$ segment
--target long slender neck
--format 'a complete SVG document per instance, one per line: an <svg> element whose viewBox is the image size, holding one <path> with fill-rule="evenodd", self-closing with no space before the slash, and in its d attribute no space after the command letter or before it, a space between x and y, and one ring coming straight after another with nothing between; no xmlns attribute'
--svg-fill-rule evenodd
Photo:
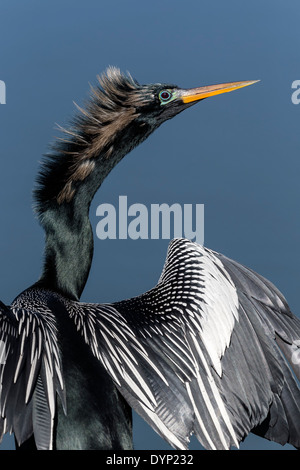
<svg viewBox="0 0 300 470"><path fill-rule="evenodd" d="M87 279L91 264L93 253L93 237L87 210L83 211L78 211L78 205L73 203L68 207L64 206L46 210L43 214L42 219L42 224L46 232L44 265L42 275L38 283L41 286L49 288L61 293L73 299L79 299Z"/></svg>
<svg viewBox="0 0 300 470"><path fill-rule="evenodd" d="M128 128L126 134L126 141L122 140L116 151L111 151L108 158L107 151L103 151L99 154L91 155L89 159L85 159L81 169L79 164L74 169L74 162L66 167L62 173L61 168L57 167L48 174L48 180L46 186L47 190L52 188L51 195L40 212L39 217L46 234L44 269L38 284L55 290L75 299L79 299L89 274L93 255L93 236L89 216L90 204L96 192L109 172L133 146L134 136L128 139ZM58 175L65 175L60 180Z"/></svg>
<svg viewBox="0 0 300 470"><path fill-rule="evenodd" d="M39 185L35 192L37 214L46 234L45 257L43 273L37 284L53 289L73 299L79 299L88 277L93 255L93 237L89 217L90 204L98 188L115 165L133 148L149 136L159 124L151 119L147 119L142 111L152 98L148 88L139 85L129 76L124 76L116 69L109 69L106 74L99 78L100 88L92 89L93 95L85 110L80 109L81 113L75 120L72 129L64 131L64 138L55 144L51 155L46 158L39 175Z"/></svg>
<svg viewBox="0 0 300 470"><path fill-rule="evenodd" d="M143 140L154 130L153 125L142 120L135 106L122 107L110 113L102 113L102 121L99 121L99 111L94 104L89 113L85 111L81 124L76 126L74 131L66 131L69 139L61 144L55 146L53 154L45 160L39 179L40 185L35 193L38 217L46 233L45 257L43 273L37 284L44 287L51 288L73 299L79 299L88 277L93 255L93 237L89 217L89 210L90 204L98 188L115 165L134 147Z"/></svg>

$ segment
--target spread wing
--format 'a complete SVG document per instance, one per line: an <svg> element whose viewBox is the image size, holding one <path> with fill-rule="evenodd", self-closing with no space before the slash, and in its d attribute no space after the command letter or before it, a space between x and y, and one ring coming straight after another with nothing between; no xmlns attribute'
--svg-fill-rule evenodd
<svg viewBox="0 0 300 470"><path fill-rule="evenodd" d="M292 315L283 297L271 283L238 263L187 240L177 239L171 242L162 274L155 288L138 297L113 304L93 304L69 303L69 312L94 354L102 363L127 401L159 434L175 448L186 449L192 432L207 449L226 449L237 445L251 431L283 444L289 442L296 447L300 447L300 393L294 372L299 379L300 339L300 320Z"/></svg>
<svg viewBox="0 0 300 470"><path fill-rule="evenodd" d="M56 338L56 331L54 317L50 311L28 311L22 308L10 308L1 303L0 308L0 442L4 433L13 431L19 446L34 433L37 449L51 449L55 410L56 392L60 394L63 404L64 402L64 389Z"/></svg>

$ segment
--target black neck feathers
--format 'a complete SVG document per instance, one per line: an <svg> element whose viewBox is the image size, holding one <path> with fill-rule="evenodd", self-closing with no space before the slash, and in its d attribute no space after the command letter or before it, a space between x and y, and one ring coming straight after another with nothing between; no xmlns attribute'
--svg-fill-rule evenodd
<svg viewBox="0 0 300 470"><path fill-rule="evenodd" d="M42 276L38 284L54 289L71 298L79 299L89 274L93 253L93 238L89 218L89 208L96 191L114 166L134 147L148 136L154 129L151 123L141 118L141 108L148 105L149 94L129 76L124 76L116 69L110 69L99 79L101 87L92 90L92 97L87 106L74 121L70 130L64 130L64 137L54 145L50 155L45 158L38 179L38 186L35 191L36 211L46 234L45 260Z"/></svg>

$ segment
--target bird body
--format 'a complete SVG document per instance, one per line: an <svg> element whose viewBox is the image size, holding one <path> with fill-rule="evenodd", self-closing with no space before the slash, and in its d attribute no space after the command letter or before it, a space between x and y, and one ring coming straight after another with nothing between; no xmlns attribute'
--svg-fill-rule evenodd
<svg viewBox="0 0 300 470"><path fill-rule="evenodd" d="M43 164L35 193L37 215L46 235L44 266L40 279L17 297L10 306L0 305L0 340L5 344L5 359L0 366L0 438L4 432L14 432L18 448L58 449L132 449L131 406L165 439L176 449L186 449L192 432L207 449L226 449L237 445L250 431L283 444L288 442L298 448L300 444L300 391L294 374L300 379L299 365L295 358L300 346L300 320L291 313L284 297L270 282L238 263L186 239L175 239L170 243L164 267L156 286L138 297L110 304L88 304L79 300L89 274L93 253L93 239L88 212L94 194L114 166L133 148L148 137L158 126L201 99L245 86L254 82L241 82L184 90L172 85L140 85L128 75L124 76L116 69L110 69L100 79L100 87L92 90L93 98Z"/></svg>

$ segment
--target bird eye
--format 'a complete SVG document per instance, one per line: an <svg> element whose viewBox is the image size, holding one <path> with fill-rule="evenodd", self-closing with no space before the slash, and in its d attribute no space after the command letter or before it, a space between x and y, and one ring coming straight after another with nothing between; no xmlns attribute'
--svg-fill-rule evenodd
<svg viewBox="0 0 300 470"><path fill-rule="evenodd" d="M172 96L172 93L171 92L167 90L164 90L159 93L159 97L162 102L165 102L170 100Z"/></svg>

